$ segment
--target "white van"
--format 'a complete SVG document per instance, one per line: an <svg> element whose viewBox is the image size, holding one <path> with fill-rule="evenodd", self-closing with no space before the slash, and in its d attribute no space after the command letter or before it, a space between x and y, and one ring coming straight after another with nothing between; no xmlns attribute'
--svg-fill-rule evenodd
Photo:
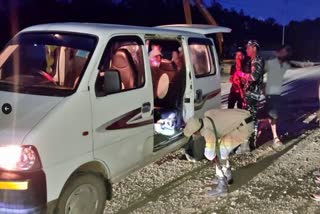
<svg viewBox="0 0 320 214"><path fill-rule="evenodd" d="M201 115L210 108L219 108L221 96L219 66L219 62L213 41L203 35L208 33L231 32L229 28L206 26L183 26L141 27L115 25L80 23L59 23L33 26L23 30L14 37L3 50L0 56L0 104L2 108L0 127L0 213L42 213L47 205L58 213L103 213L105 200L111 198L112 185L132 172L183 146L187 140L182 133L183 126L186 119L195 114ZM148 54L154 46L161 52L161 62L156 67L149 63ZM161 132L166 126L169 120L169 132Z"/></svg>

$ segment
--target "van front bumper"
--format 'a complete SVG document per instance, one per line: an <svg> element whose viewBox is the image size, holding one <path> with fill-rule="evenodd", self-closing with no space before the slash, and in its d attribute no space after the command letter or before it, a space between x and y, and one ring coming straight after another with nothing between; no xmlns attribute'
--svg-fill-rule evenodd
<svg viewBox="0 0 320 214"><path fill-rule="evenodd" d="M47 201L46 182L45 173L41 170L30 172L16 172L4 171L0 170L0 213L21 213L25 214L34 213L42 213L46 206Z"/></svg>

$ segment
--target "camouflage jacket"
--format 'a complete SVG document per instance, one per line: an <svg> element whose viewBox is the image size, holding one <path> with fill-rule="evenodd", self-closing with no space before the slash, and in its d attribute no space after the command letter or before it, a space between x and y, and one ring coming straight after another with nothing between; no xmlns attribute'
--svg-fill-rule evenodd
<svg viewBox="0 0 320 214"><path fill-rule="evenodd" d="M254 93L261 94L261 92L263 84L263 76L265 71L264 70L264 61L260 56L256 56L252 61L251 59L251 74L254 79L252 82L250 82L246 90L248 92Z"/></svg>

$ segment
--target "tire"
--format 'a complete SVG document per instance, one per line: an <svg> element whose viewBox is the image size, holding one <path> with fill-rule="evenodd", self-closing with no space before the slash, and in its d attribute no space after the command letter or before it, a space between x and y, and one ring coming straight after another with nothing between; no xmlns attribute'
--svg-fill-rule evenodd
<svg viewBox="0 0 320 214"><path fill-rule="evenodd" d="M59 198L56 206L55 213L60 214L103 214L105 207L107 193L105 184L103 178L98 176L94 174L82 174L74 177L69 180L63 190Z"/></svg>
<svg viewBox="0 0 320 214"><path fill-rule="evenodd" d="M193 139L189 141L187 145L185 145L185 153L192 157L195 161L199 161L205 158L204 155L205 145L205 141L203 137L200 137L194 140Z"/></svg>

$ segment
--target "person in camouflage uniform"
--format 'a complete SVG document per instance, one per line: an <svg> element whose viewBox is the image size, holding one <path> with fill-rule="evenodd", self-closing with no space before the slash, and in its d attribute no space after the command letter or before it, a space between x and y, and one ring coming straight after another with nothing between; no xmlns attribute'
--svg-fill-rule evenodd
<svg viewBox="0 0 320 214"><path fill-rule="evenodd" d="M234 75L236 75L244 81L246 82L244 90L245 92L245 106L244 108L250 112L255 122L255 130L252 135L248 142L242 145L236 153L242 153L250 151L249 143L252 148L254 148L258 130L257 113L258 102L263 92L263 77L265 72L264 69L265 61L258 55L258 51L260 47L259 43L255 40L249 40L246 47L247 56L251 59L249 60L251 71L251 73L238 72Z"/></svg>

